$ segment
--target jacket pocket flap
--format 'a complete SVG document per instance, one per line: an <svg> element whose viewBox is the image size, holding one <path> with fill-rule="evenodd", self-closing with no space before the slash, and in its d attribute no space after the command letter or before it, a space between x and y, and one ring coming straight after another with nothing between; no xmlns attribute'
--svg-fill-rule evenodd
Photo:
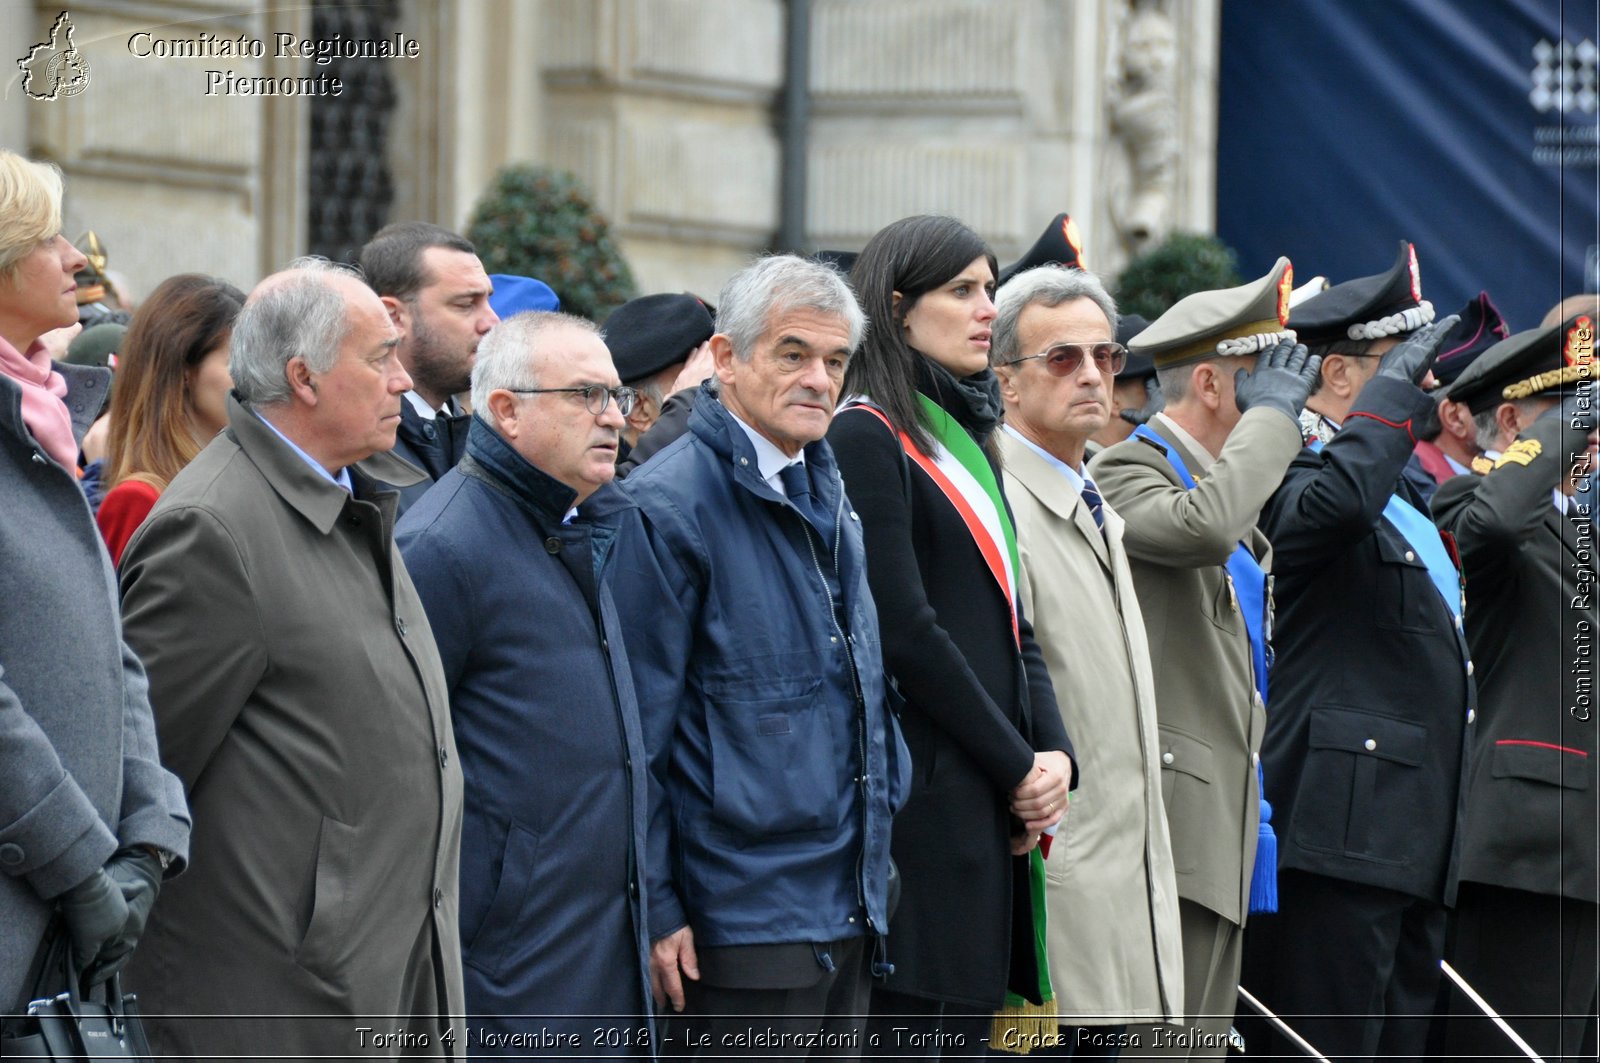
<svg viewBox="0 0 1600 1063"><path fill-rule="evenodd" d="M1160 759L1162 768L1183 772L1207 783L1211 783L1213 776L1213 751L1211 745L1203 740L1178 730L1164 726L1159 728Z"/></svg>
<svg viewBox="0 0 1600 1063"><path fill-rule="evenodd" d="M1491 765L1492 775L1497 778L1518 778L1578 790L1588 790L1589 759L1582 751L1568 750L1554 745L1514 740L1503 740L1495 744Z"/></svg>
<svg viewBox="0 0 1600 1063"><path fill-rule="evenodd" d="M1383 562L1425 568L1426 564L1405 539L1399 535L1385 535L1381 530L1376 537L1379 556Z"/></svg>
<svg viewBox="0 0 1600 1063"><path fill-rule="evenodd" d="M1323 708L1311 712L1310 743L1312 748L1334 749L1361 755L1367 755L1409 765L1419 765L1422 761L1426 745L1427 730L1424 726L1370 713L1345 709Z"/></svg>

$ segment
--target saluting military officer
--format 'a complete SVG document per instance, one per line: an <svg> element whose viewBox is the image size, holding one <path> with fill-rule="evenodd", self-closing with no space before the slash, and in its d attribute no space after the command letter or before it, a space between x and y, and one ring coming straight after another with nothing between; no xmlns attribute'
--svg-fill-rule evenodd
<svg viewBox="0 0 1600 1063"><path fill-rule="evenodd" d="M1460 888L1450 923L1447 956L1469 983L1545 1058L1594 1057L1597 990L1596 728L1593 681L1596 629L1595 513L1573 497L1577 482L1595 471L1596 411L1594 344L1595 319L1582 312L1552 326L1518 333L1488 349L1450 388L1449 398L1471 409L1484 451L1469 474L1442 485L1434 500L1436 520L1456 537L1467 581L1466 633L1479 669L1480 714L1471 754ZM1504 1043L1471 1002L1453 993L1443 1040L1451 1055L1464 1056Z"/></svg>
<svg viewBox="0 0 1600 1063"><path fill-rule="evenodd" d="M1163 793L1177 874L1184 966L1187 1036L1173 1039L1146 1032L1141 1052L1221 1059L1232 1017L1259 833L1258 754L1265 726L1269 543L1255 527L1261 508L1302 446L1297 420L1319 366L1285 326L1293 270L1282 257L1268 274L1239 287L1188 295L1132 340L1132 349L1153 360L1167 406L1129 439L1108 448L1090 466L1104 497L1125 518L1124 540L1154 662ZM1265 865L1256 886L1264 905L1273 868L1270 846L1263 846Z"/></svg>
<svg viewBox="0 0 1600 1063"><path fill-rule="evenodd" d="M1434 400L1420 388L1455 317L1431 324L1434 308L1423 299L1414 248L1404 242L1390 271L1340 284L1292 309L1289 322L1313 354L1323 354L1319 382L1301 419L1309 440L1264 508L1261 524L1273 546L1276 614L1271 708L1262 755L1278 844L1279 913L1252 926L1246 940L1243 983L1276 1012L1293 1014L1300 1033L1328 1057L1358 1059L1421 1055L1440 977L1446 905L1453 900L1464 751L1473 705L1471 664L1460 626L1461 576L1418 491L1400 475L1417 442L1434 424ZM1298 1050L1274 1034L1247 1036L1251 1048L1292 1056Z"/></svg>

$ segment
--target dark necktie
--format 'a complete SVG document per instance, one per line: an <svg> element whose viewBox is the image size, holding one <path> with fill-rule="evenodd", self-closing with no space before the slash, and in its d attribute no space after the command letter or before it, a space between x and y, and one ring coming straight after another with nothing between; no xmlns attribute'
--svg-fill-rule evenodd
<svg viewBox="0 0 1600 1063"><path fill-rule="evenodd" d="M1098 529L1104 531L1103 499L1093 484L1085 478L1081 492L1084 502L1089 506L1092 517Z"/></svg>
<svg viewBox="0 0 1600 1063"><path fill-rule="evenodd" d="M780 480L789 499L809 522L820 531L824 529L826 524L811 488L811 483L805 463L793 463L780 469Z"/></svg>

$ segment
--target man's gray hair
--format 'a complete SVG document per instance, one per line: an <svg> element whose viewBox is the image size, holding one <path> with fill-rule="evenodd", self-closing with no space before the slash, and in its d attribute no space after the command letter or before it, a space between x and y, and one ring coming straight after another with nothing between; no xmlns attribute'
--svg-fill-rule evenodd
<svg viewBox="0 0 1600 1063"><path fill-rule="evenodd" d="M763 256L732 277L723 288L717 306L716 331L728 335L736 358L747 362L775 317L792 309L812 310L842 318L846 325L851 353L860 346L868 321L846 279L830 265L788 254Z"/></svg>
<svg viewBox="0 0 1600 1063"><path fill-rule="evenodd" d="M1022 356L1018 324L1022 311L1036 303L1052 309L1074 299L1085 298L1095 303L1104 313L1113 337L1119 318L1115 302L1096 275L1081 269L1040 266L1014 276L1000 290L996 299L997 315L991 327L990 365L1006 365Z"/></svg>
<svg viewBox="0 0 1600 1063"><path fill-rule="evenodd" d="M1501 450L1500 431L1497 415L1500 404L1492 408L1472 415L1475 429L1475 441L1480 451ZM1538 401L1539 397L1528 397L1516 400L1509 400L1518 411L1519 419L1530 419L1537 415L1536 408L1543 405Z"/></svg>
<svg viewBox="0 0 1600 1063"><path fill-rule="evenodd" d="M229 372L240 395L257 407L287 403L292 395L286 372L289 361L299 356L314 373L325 373L333 368L350 327L347 297L328 281L336 275L361 280L358 270L315 256L297 258L283 271L285 275L265 281L246 301L233 326L230 343Z"/></svg>
<svg viewBox="0 0 1600 1063"><path fill-rule="evenodd" d="M603 337L600 328L588 319L553 311L527 311L499 321L480 340L471 377L471 398L473 409L488 418L488 395L498 389L518 390L540 387L535 367L539 336L559 326L567 326Z"/></svg>

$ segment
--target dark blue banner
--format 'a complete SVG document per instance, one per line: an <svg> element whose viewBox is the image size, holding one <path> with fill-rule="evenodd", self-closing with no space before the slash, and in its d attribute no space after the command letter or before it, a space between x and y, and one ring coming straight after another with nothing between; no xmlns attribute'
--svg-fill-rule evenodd
<svg viewBox="0 0 1600 1063"><path fill-rule="evenodd" d="M1600 0L1223 0L1217 174L1218 235L1238 251L1244 277L1263 275L1280 253L1293 260L1297 283L1321 273L1335 283L1391 268L1398 238L1415 242L1424 292L1441 316L1455 311L1480 290L1487 290L1515 332L1532 327L1563 296L1600 289L1600 100L1596 79L1600 26Z"/></svg>

